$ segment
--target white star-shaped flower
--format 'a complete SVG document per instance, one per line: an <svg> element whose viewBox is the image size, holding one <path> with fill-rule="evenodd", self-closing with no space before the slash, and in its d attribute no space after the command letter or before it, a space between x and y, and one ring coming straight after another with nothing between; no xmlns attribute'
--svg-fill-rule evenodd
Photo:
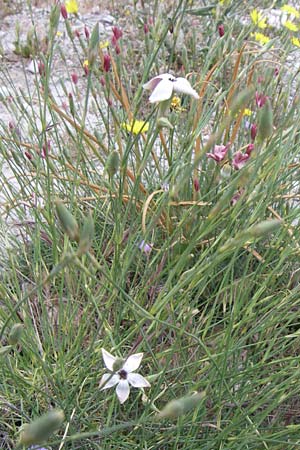
<svg viewBox="0 0 300 450"><path fill-rule="evenodd" d="M170 74L166 73L157 76L153 78L148 82L143 85L144 90L151 90L152 93L149 99L151 103L161 102L167 100L171 98L174 92L189 95L196 99L200 98L198 94L192 87L188 80L186 78L180 77L176 78Z"/></svg>
<svg viewBox="0 0 300 450"><path fill-rule="evenodd" d="M116 358L104 349L102 347L102 355L106 368L112 373L107 373L103 375L100 383L101 391L112 387L116 385L116 393L121 404L125 402L128 399L130 391L130 385L137 388L151 387L149 382L144 377L139 374L134 372L139 367L143 357L143 353L134 354L130 356L122 363L120 368L116 367L120 365L120 358Z"/></svg>

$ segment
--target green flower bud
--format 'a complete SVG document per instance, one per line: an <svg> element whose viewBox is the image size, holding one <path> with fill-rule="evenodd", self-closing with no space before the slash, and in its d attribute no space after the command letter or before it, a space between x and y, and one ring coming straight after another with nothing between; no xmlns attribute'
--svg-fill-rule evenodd
<svg viewBox="0 0 300 450"><path fill-rule="evenodd" d="M175 419L181 416L198 407L204 398L205 396L205 392L195 393L195 394L170 401L157 416L158 419L169 418Z"/></svg>
<svg viewBox="0 0 300 450"><path fill-rule="evenodd" d="M157 122L157 127L160 128L164 128L164 127L168 128L172 130L174 128L170 121L165 117L161 117L157 120L156 124Z"/></svg>
<svg viewBox="0 0 300 450"><path fill-rule="evenodd" d="M11 345L15 345L19 342L23 332L24 325L20 323L18 323L13 325L9 334L8 341L9 344Z"/></svg>
<svg viewBox="0 0 300 450"><path fill-rule="evenodd" d="M220 247L220 252L223 252L243 246L247 241L262 237L276 230L280 227L282 222L276 219L272 219L274 220L269 220L263 221L245 230L238 234L233 238L229 239L224 245Z"/></svg>
<svg viewBox="0 0 300 450"><path fill-rule="evenodd" d="M65 418L63 410L57 409L49 412L29 424L26 424L21 432L19 441L19 445L27 446L41 443L47 440L51 435L54 432L61 426Z"/></svg>
<svg viewBox="0 0 300 450"><path fill-rule="evenodd" d="M115 150L111 152L107 159L106 165L105 167L110 177L112 177L118 172L120 163L120 159L119 152L116 150Z"/></svg>
<svg viewBox="0 0 300 450"><path fill-rule="evenodd" d="M79 245L78 252L77 250L78 255L81 255L89 251L90 248L94 237L94 222L91 214L90 212L86 218L85 218L81 232L80 231Z"/></svg>
<svg viewBox="0 0 300 450"><path fill-rule="evenodd" d="M100 42L99 29L99 23L97 23L93 29L91 35L89 42L89 51L98 50L99 42Z"/></svg>
<svg viewBox="0 0 300 450"><path fill-rule="evenodd" d="M121 358L117 358L113 364L113 372L117 372L123 367L125 360Z"/></svg>
<svg viewBox="0 0 300 450"><path fill-rule="evenodd" d="M52 8L50 14L50 28L53 36L55 35L57 30L60 16L60 6L57 2Z"/></svg>
<svg viewBox="0 0 300 450"><path fill-rule="evenodd" d="M259 116L258 129L258 136L261 141L265 140L266 139L272 135L273 129L273 113L271 103L269 99L267 99L266 102L262 108L261 108Z"/></svg>
<svg viewBox="0 0 300 450"><path fill-rule="evenodd" d="M282 222L282 221L277 219L273 219L271 220L266 220L261 222L256 225L255 225L248 229L249 236L256 238L261 237L270 233L276 230L281 226Z"/></svg>
<svg viewBox="0 0 300 450"><path fill-rule="evenodd" d="M56 205L56 212L62 227L64 231L70 238L70 239L74 240L78 242L79 236L79 228L76 220L74 217L65 206L62 201L58 200L57 199L55 203Z"/></svg>

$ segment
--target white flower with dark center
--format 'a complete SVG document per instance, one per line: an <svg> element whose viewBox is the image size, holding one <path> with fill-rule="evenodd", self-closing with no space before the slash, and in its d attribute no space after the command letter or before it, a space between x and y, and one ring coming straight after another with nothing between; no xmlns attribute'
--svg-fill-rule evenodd
<svg viewBox="0 0 300 450"><path fill-rule="evenodd" d="M125 361L115 357L102 348L102 354L105 365L110 372L103 375L100 383L101 391L112 387L116 385L116 393L121 404L125 402L128 399L130 391L130 385L137 388L150 387L150 383L142 376L134 371L138 369L143 357L143 353L139 353L131 355Z"/></svg>
<svg viewBox="0 0 300 450"><path fill-rule="evenodd" d="M143 89L153 91L149 99L151 103L161 102L170 99L173 95L173 93L180 93L188 95L196 99L200 98L198 94L192 87L188 80L186 78L180 77L177 78L167 73L156 76L148 82L143 85Z"/></svg>

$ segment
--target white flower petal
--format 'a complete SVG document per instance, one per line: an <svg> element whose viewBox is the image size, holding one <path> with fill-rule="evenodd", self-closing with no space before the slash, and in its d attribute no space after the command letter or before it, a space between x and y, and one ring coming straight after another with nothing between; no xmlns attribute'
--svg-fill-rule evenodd
<svg viewBox="0 0 300 450"><path fill-rule="evenodd" d="M116 358L108 352L103 348L102 349L102 354L105 365L107 369L113 372L113 365L117 358Z"/></svg>
<svg viewBox="0 0 300 450"><path fill-rule="evenodd" d="M154 90L161 80L170 79L176 79L170 74L167 73L156 76L142 86L146 90Z"/></svg>
<svg viewBox="0 0 300 450"><path fill-rule="evenodd" d="M124 370L128 373L135 371L140 365L141 361L143 357L143 353L138 353L130 356L128 358L125 362L122 368Z"/></svg>
<svg viewBox="0 0 300 450"><path fill-rule="evenodd" d="M104 374L102 377L100 382L100 386L101 390L104 390L110 388L114 386L118 383L120 379L119 375L116 374L112 376L111 374ZM106 380L110 379L109 380L109 381Z"/></svg>
<svg viewBox="0 0 300 450"><path fill-rule="evenodd" d="M171 81L168 79L164 79L159 82L159 83L155 88L152 93L149 99L150 103L162 102L163 101L168 100L172 96L173 88L173 84L175 84L175 82Z"/></svg>
<svg viewBox="0 0 300 450"><path fill-rule="evenodd" d="M118 384L116 389L116 393L121 404L125 402L128 398L130 391L130 389L129 384L127 380L120 380Z"/></svg>
<svg viewBox="0 0 300 450"><path fill-rule="evenodd" d="M180 93L186 94L191 96L196 99L198 99L200 98L198 94L192 87L187 79L182 77L178 77L173 83L173 88L175 92Z"/></svg>
<svg viewBox="0 0 300 450"><path fill-rule="evenodd" d="M168 73L163 73L165 74L161 74L156 77L158 77L162 79L163 80L170 79L175 80L176 78L172 75Z"/></svg>
<svg viewBox="0 0 300 450"><path fill-rule="evenodd" d="M149 387L151 386L149 382L142 376L140 374L134 373L129 373L127 377L129 383L134 387L139 388L145 387Z"/></svg>

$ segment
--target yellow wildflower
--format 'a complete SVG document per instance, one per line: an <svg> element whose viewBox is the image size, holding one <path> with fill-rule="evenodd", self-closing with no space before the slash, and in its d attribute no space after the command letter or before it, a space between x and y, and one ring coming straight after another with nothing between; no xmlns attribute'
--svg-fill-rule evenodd
<svg viewBox="0 0 300 450"><path fill-rule="evenodd" d="M176 95L175 94L172 98L171 103L171 109L176 111L178 112L182 112L186 111L186 109L181 107L181 99Z"/></svg>
<svg viewBox="0 0 300 450"><path fill-rule="evenodd" d="M288 20L283 23L283 24L288 30L296 32L297 30L298 32L298 27L292 22Z"/></svg>
<svg viewBox="0 0 300 450"><path fill-rule="evenodd" d="M261 44L262 45L263 45L267 44L270 40L270 38L262 33L256 32L251 34L253 35L251 36L254 36L255 40Z"/></svg>
<svg viewBox="0 0 300 450"><path fill-rule="evenodd" d="M252 111L250 109L246 108L245 107L243 114L245 116L251 116L252 115Z"/></svg>
<svg viewBox="0 0 300 450"><path fill-rule="evenodd" d="M149 128L149 124L146 122L139 120L134 120L134 122L132 121L124 123L126 122L124 122L121 124L122 128L123 128L132 133L136 135L142 132L147 132Z"/></svg>
<svg viewBox="0 0 300 450"><path fill-rule="evenodd" d="M219 0L219 4L221 5L225 5L230 3L230 0Z"/></svg>
<svg viewBox="0 0 300 450"><path fill-rule="evenodd" d="M295 37L292 37L291 40L292 44L300 48L300 39Z"/></svg>
<svg viewBox="0 0 300 450"><path fill-rule="evenodd" d="M250 16L253 23L255 25L259 28L261 29L265 29L267 26L266 22L266 18L263 18L261 14L258 10L255 9L251 11Z"/></svg>
<svg viewBox="0 0 300 450"><path fill-rule="evenodd" d="M73 14L71 13L77 14L78 12L78 5L77 0L66 0L65 5L66 9L69 14Z"/></svg>
<svg viewBox="0 0 300 450"><path fill-rule="evenodd" d="M88 60L84 60L83 65L83 67L88 67L89 65L89 61Z"/></svg>
<svg viewBox="0 0 300 450"><path fill-rule="evenodd" d="M107 41L101 41L99 44L100 49L104 49L109 47L109 41L105 40Z"/></svg>
<svg viewBox="0 0 300 450"><path fill-rule="evenodd" d="M64 34L62 32L58 31L57 30L56 36L58 37L60 37Z"/></svg>
<svg viewBox="0 0 300 450"><path fill-rule="evenodd" d="M288 5L283 5L281 8L282 11L295 16L297 18L299 18L300 17L300 13L299 12L295 7Z"/></svg>

